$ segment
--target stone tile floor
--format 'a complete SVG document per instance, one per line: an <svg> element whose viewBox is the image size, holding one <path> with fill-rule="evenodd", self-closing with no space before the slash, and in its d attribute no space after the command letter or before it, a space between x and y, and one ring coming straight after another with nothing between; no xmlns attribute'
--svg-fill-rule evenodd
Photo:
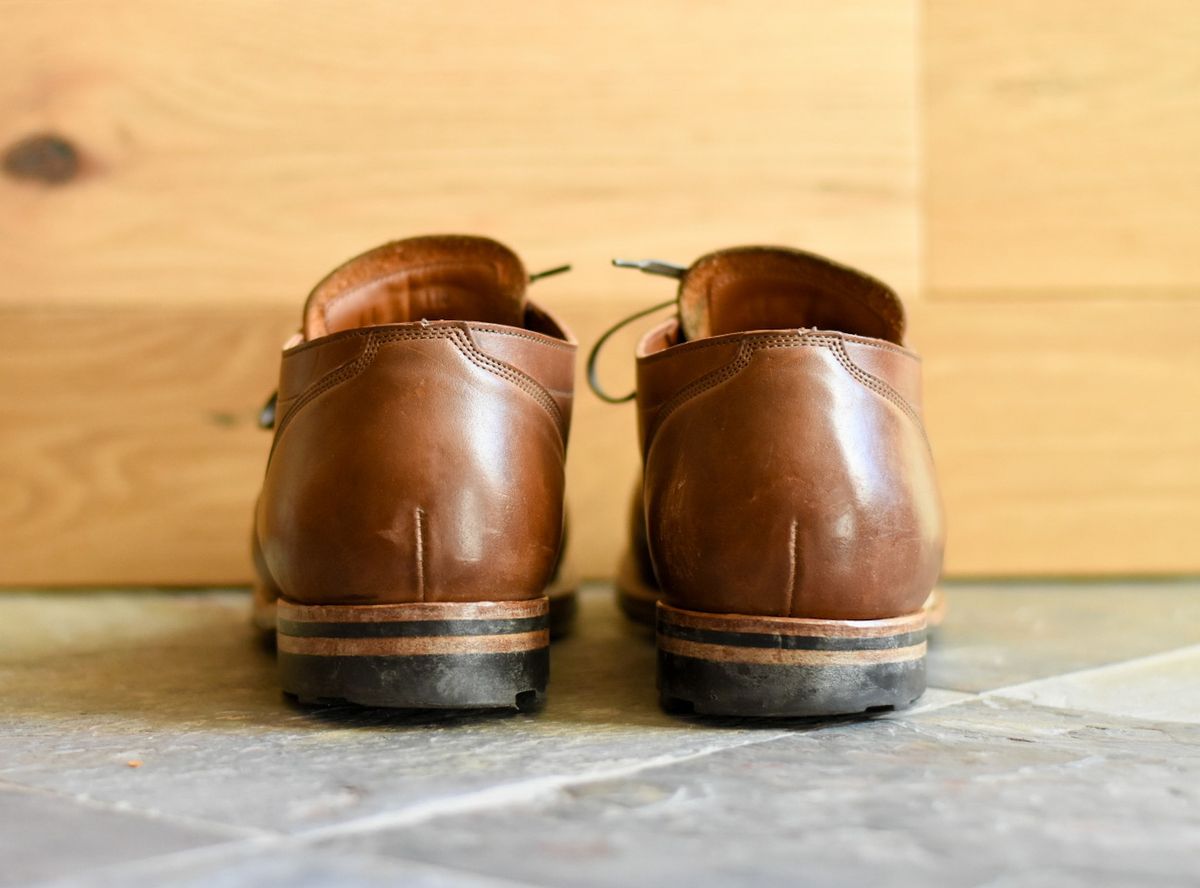
<svg viewBox="0 0 1200 888"><path fill-rule="evenodd" d="M0 597L0 885L415 886L742 884L917 886L1200 885L1200 581L1148 584L950 586L951 614L930 650L930 692L910 711L856 720L762 722L668 717L656 708L650 636L623 623L606 588L589 589L575 636L555 647L550 702L538 714L402 714L344 708L305 710L287 702L274 686L272 657L255 643L242 593L14 593Z"/></svg>

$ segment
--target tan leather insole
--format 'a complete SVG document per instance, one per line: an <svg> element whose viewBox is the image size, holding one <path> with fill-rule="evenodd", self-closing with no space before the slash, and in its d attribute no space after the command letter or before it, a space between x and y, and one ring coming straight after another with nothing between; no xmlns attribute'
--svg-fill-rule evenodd
<svg viewBox="0 0 1200 888"><path fill-rule="evenodd" d="M488 239L464 236L431 236L390 243L349 261L321 282L310 296L305 311L305 330L307 339L358 327L425 320L463 320L521 326L525 310L526 273L518 258L502 245Z"/></svg>
<svg viewBox="0 0 1200 888"><path fill-rule="evenodd" d="M698 260L687 273L680 285L680 315L687 340L750 330L812 328L839 331L902 343L905 319L898 299L890 289L875 279L812 254L776 248L739 248L716 253Z"/></svg>

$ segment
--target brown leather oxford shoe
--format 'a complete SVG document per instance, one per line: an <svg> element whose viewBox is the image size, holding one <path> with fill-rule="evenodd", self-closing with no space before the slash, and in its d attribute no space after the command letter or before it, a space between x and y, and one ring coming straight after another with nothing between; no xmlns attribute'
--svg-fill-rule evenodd
<svg viewBox="0 0 1200 888"><path fill-rule="evenodd" d="M282 688L305 701L341 701L402 708L523 707L537 704L546 688L550 623L568 618L574 593L559 576L563 531L564 458L572 405L575 341L551 314L526 300L527 273L516 255L495 241L467 236L430 236L389 243L349 261L316 285L305 305L302 331L284 347L279 389L264 415L275 435L256 512L253 551L257 571L256 622L275 631Z"/></svg>
<svg viewBox="0 0 1200 888"><path fill-rule="evenodd" d="M943 520L933 463L922 422L920 360L903 345L905 318L896 294L873 278L814 255L786 249L751 247L713 252L686 269L662 263L620 263L679 278L678 315L652 329L637 346L637 398L644 476L634 507L632 541L618 580L621 605L634 618L649 619L656 609L660 695L667 709L724 715L805 716L853 713L909 705L925 690L925 637L943 552ZM594 384L594 353L588 369Z"/></svg>

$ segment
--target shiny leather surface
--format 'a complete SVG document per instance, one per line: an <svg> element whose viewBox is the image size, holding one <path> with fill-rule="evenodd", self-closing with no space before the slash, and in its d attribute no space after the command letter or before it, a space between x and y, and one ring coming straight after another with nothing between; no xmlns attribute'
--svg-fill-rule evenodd
<svg viewBox="0 0 1200 888"><path fill-rule="evenodd" d="M254 546L262 589L302 604L354 604L525 599L542 595L555 567L562 541L564 461L571 411L575 342L549 313L525 301L525 271L513 253L489 240L456 236L412 239L385 246L352 261L318 285L306 308L303 340L283 352L275 437L256 514Z"/></svg>
<svg viewBox="0 0 1200 888"><path fill-rule="evenodd" d="M944 537L943 518L932 458L921 420L920 360L903 346L903 313L897 299L877 281L809 254L754 248L713 254L699 261L681 281L680 318L693 328L685 335L678 318L659 325L643 338L638 350L638 408L644 466L644 545L635 521L633 549L648 554L666 600L675 606L701 611L831 619L877 619L919 611L940 573ZM731 323L749 325L752 329L704 335Z"/></svg>

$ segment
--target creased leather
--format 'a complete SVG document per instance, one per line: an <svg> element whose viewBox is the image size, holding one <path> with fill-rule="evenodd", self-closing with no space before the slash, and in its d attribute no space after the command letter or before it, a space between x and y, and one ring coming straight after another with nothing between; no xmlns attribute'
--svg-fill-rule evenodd
<svg viewBox="0 0 1200 888"><path fill-rule="evenodd" d="M488 321L422 319L356 327L316 337L284 352L281 371L280 404L274 443L256 513L254 547L262 588L302 604L356 604L527 599L543 595L562 545L564 464L571 409L575 344L568 331L544 311L526 303L522 310L534 329ZM456 244L450 241L438 260L444 264ZM458 304L458 314L474 304L474 297ZM393 274L386 265L372 267L378 273Z"/></svg>
<svg viewBox="0 0 1200 888"><path fill-rule="evenodd" d="M888 340L827 329L755 329L684 341L676 318L647 333L638 348L638 403L643 455L642 522L634 521L632 550L646 552L666 601L676 606L699 611L846 620L886 618L919 611L940 573L945 527L933 462L921 420L920 363L915 354ZM830 294L820 316L836 319L837 292ZM783 311L778 300L769 303L774 318ZM859 301L850 320L864 322ZM803 286L805 305L819 297ZM743 299L745 286L726 290ZM887 329L897 339L902 321ZM736 265L723 271L727 278L739 273ZM722 316L738 317L738 311L725 309ZM840 274L856 274L837 265Z"/></svg>

